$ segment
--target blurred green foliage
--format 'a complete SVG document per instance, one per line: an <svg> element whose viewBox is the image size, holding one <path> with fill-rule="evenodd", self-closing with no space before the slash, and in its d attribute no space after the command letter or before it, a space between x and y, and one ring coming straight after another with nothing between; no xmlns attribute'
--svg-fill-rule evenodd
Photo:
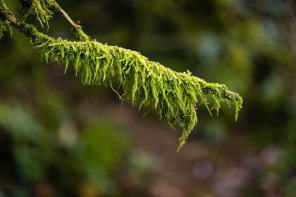
<svg viewBox="0 0 296 197"><path fill-rule="evenodd" d="M93 123L89 123L78 130L74 122L70 122L66 120L54 124L59 127L54 130L42 123L33 117L31 112L20 104L16 104L12 106L0 103L0 121L2 134L1 137L1 149L11 161L1 162L1 177L0 182L2 186L11 181L15 183L7 188L8 194L14 196L30 196L30 190L26 187L36 182L48 180L52 181L60 187L62 191L75 194L74 188L79 188L83 180L90 181L94 184L98 194L103 193L110 195L116 193L116 188L110 178L112 174L118 170L118 165L122 159L124 154L128 149L128 139L126 135L122 133L120 129L107 121L99 118ZM12 176L20 176L15 180L13 180L17 177L9 179ZM18 188L10 191L11 187Z"/></svg>
<svg viewBox="0 0 296 197"><path fill-rule="evenodd" d="M212 119L206 118L208 113L204 107L198 107L200 124L189 138L193 141L203 138L210 143L216 143L230 136L238 133L246 138L247 142L240 154L254 154L268 147L277 147L284 153L279 165L262 172L262 176L272 174L277 177L277 194L281 196L295 196L296 164L295 154L296 150L296 108L295 85L296 81L295 52L295 23L293 19L294 6L288 5L283 1L277 0L264 1L230 0L171 0L117 1L113 0L103 1L88 0L82 1L60 1L62 7L75 19L79 19L88 34L99 41L139 51L150 59L157 61L178 71L190 70L195 75L213 82L224 83L232 90L239 93L246 101L237 124L233 123L233 114L226 104L222 106L221 115ZM79 79L73 77L75 72L63 76L63 70L56 66L41 65L37 52L32 49L25 38L16 32L11 39L8 33L4 32L5 36L0 41L0 175L0 196L38 196L38 188L51 187L55 196L101 196L119 196L121 187L113 176L123 166L135 166L128 168L135 177L142 169L153 160L142 157L135 163L134 155L128 153L132 148L128 135L112 124L112 120L102 120L92 108L98 102L112 104L114 95L103 87L89 87L80 85ZM56 37L73 38L69 33L70 25L66 25L62 17L58 16L49 21L50 29L48 33ZM253 191L265 192L256 184L250 186L249 194ZM131 190L123 196L136 196Z"/></svg>

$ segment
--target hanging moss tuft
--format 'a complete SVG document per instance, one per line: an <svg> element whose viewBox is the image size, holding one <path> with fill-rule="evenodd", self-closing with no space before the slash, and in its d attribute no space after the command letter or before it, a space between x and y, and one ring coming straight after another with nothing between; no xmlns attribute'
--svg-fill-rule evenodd
<svg viewBox="0 0 296 197"><path fill-rule="evenodd" d="M137 104L141 108L142 105L151 106L157 110L162 118L171 126L177 122L183 129L183 133L180 139L180 144L178 150L184 145L186 139L197 122L196 109L198 102L203 102L211 114L211 112L207 102L206 95L211 95L214 99L214 108L218 111L220 107L220 101L224 100L235 105L235 119L237 119L238 113L242 106L242 99L239 95L228 90L226 86L213 83L209 83L197 77L191 75L189 71L185 73L178 73L164 66L157 62L150 61L139 53L134 51L115 46L105 45L95 41L75 42L65 41L59 38L58 40L51 39L40 45L36 46L40 51L43 58L47 61L56 62L60 64L65 64L65 73L70 63L77 72L82 74L83 83L88 85L104 83L111 84L113 79L118 79L118 86L123 88L124 94L119 97L123 100L130 100L133 104Z"/></svg>

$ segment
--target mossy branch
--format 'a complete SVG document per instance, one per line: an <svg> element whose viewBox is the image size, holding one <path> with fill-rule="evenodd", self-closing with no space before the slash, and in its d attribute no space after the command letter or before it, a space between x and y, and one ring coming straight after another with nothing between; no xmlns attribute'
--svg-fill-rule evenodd
<svg viewBox="0 0 296 197"><path fill-rule="evenodd" d="M82 30L82 26L74 22L64 9L62 9L60 5L54 0L19 0L19 1L21 5L21 11L22 9L24 13L25 11L25 15L21 21L24 22L27 17L31 14L35 15L37 19L40 23L43 28L43 23L46 23L48 27L48 22L52 17L54 13L54 12L58 12L62 14L66 20L70 23L73 28L73 30L72 30L75 35L79 40L80 41L85 41L90 40L90 37L85 34Z"/></svg>
<svg viewBox="0 0 296 197"><path fill-rule="evenodd" d="M118 96L123 100L129 100L134 104L141 106L151 106L157 110L162 118L171 126L177 122L183 129L183 133L180 139L180 144L178 150L184 145L186 139L197 122L196 109L198 102L204 103L211 115L211 110L208 105L206 97L208 95L214 98L214 108L219 111L221 101L226 101L235 105L235 121L237 118L238 112L242 107L243 100L239 95L228 90L226 86L214 83L209 83L197 77L191 75L189 71L182 73L176 72L156 62L151 61L137 52L119 47L106 45L94 40L90 42L89 37L82 38L83 42L73 42L61 39L62 38L54 39L37 31L34 26L18 21L4 6L0 4L0 17L4 22L8 22L18 29L21 33L25 34L40 52L43 59L65 65L65 72L70 64L72 64L77 73L81 73L84 84L90 85L103 83L109 84L114 91L112 84L113 80L117 78L118 87L122 87L124 94Z"/></svg>

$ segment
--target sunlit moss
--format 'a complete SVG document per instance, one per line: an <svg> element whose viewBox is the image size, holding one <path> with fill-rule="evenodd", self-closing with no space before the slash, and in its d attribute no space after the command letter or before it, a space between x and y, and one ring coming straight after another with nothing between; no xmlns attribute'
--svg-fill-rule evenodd
<svg viewBox="0 0 296 197"><path fill-rule="evenodd" d="M88 85L104 83L112 85L112 80L117 79L119 87L123 88L124 93L120 98L124 100L130 100L134 104L150 106L154 107L159 113L162 118L171 126L176 123L180 124L183 128L183 133L180 139L179 150L184 144L186 139L197 122L196 109L198 101L204 103L211 114L205 95L211 95L214 99L214 108L218 111L220 107L220 101L224 100L233 103L236 109L235 118L237 120L238 112L242 106L242 99L239 95L228 90L226 86L207 82L197 77L191 75L189 71L182 73L176 72L164 66L157 62L150 61L139 53L134 51L115 46L105 45L96 41L74 42L67 41L60 39L51 39L40 45L36 46L40 51L43 58L47 61L57 62L61 64L65 63L65 72L71 62L76 73L81 73L83 78L83 83Z"/></svg>

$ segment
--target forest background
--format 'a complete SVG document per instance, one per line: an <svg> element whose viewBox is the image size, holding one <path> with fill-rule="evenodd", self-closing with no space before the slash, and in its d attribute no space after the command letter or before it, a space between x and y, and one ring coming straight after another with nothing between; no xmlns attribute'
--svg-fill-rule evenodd
<svg viewBox="0 0 296 197"><path fill-rule="evenodd" d="M215 82L227 85L229 89L240 94L244 99L244 105L239 115L238 122L234 123L234 109L228 107L227 102L223 104L219 116L210 117L206 108L202 104L197 108L199 121L183 148L177 155L178 139L181 134L180 127L173 130L163 122L153 110L146 114L147 109L140 111L127 102L121 103L116 93L104 86L84 86L73 70L64 74L64 69L56 64L51 65L40 62L40 56L24 36L14 31L12 39L7 32L0 42L0 197L13 196L80 196L84 197L101 196L149 196L162 197L219 196L223 197L250 196L296 196L296 68L295 64L296 46L296 20L295 15L296 5L291 1L269 0L246 1L222 0L161 0L124 1L66 0L59 3L74 20L79 20L83 26L86 33L100 42L139 51L148 58L180 72L190 70L193 74L209 82ZM48 35L74 40L70 27L60 14L49 21ZM27 19L46 32L48 27L42 28L33 17ZM15 7L17 2L8 0L7 7Z"/></svg>

